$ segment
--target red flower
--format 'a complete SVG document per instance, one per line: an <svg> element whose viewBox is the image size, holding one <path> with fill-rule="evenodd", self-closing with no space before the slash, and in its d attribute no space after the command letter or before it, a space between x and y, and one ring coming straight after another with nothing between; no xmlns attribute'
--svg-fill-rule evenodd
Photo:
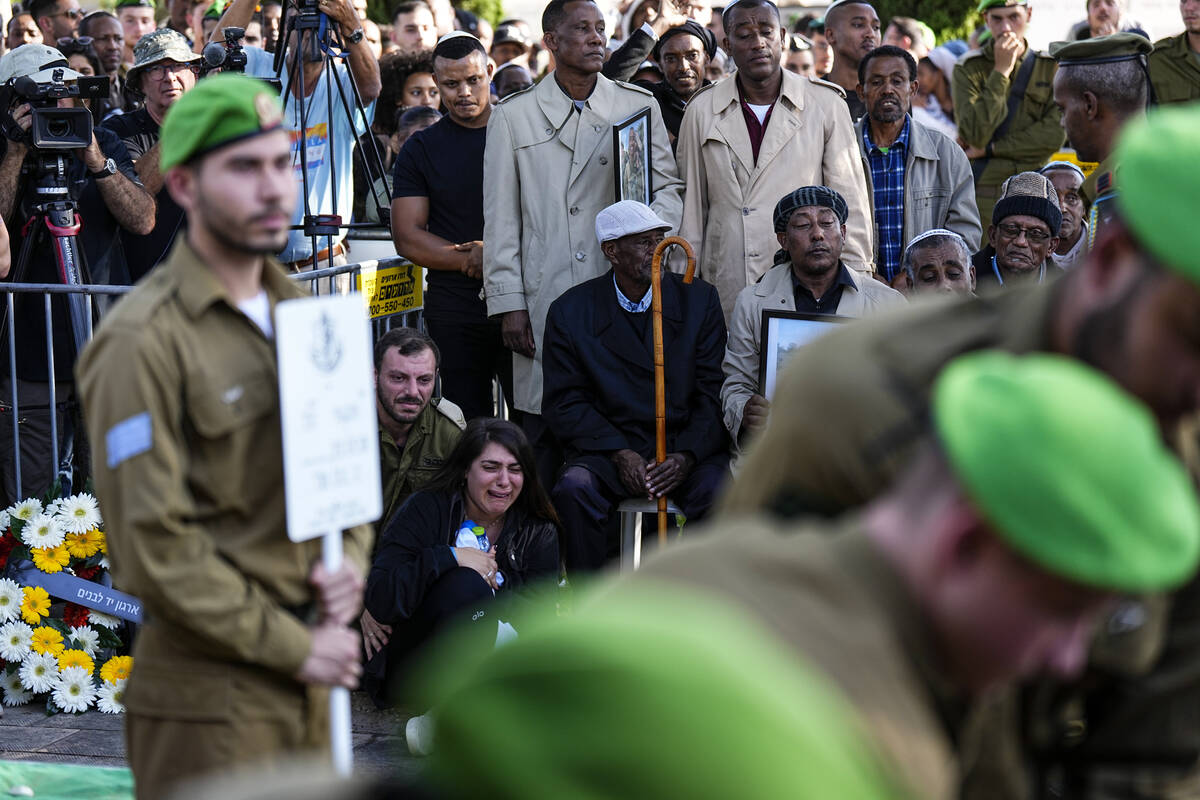
<svg viewBox="0 0 1200 800"><path fill-rule="evenodd" d="M68 602L64 611L63 620L67 625L74 627L80 627L86 625L88 621L89 613L88 609L80 605Z"/></svg>
<svg viewBox="0 0 1200 800"><path fill-rule="evenodd" d="M86 580L93 580L100 571L100 567L98 565L90 567L75 568L75 574L78 578Z"/></svg>
<svg viewBox="0 0 1200 800"><path fill-rule="evenodd" d="M0 571L6 566L9 556L16 544L16 538L7 534L0 537Z"/></svg>

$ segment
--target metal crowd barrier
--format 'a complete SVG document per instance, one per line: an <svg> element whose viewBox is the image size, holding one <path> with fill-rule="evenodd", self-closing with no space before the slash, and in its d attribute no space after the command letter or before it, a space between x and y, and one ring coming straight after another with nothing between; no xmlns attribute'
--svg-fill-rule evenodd
<svg viewBox="0 0 1200 800"><path fill-rule="evenodd" d="M56 334L54 327L51 298L55 295L76 295L85 297L88 328L86 338L90 341L96 298L104 298L99 304L103 310L134 287L128 286L0 283L0 291L4 296L5 327L7 342L7 384L0 396L0 403L10 402L12 443L11 452L0 454L0 471L10 471L16 496L7 499L9 503L25 499L21 452L21 404L19 393L20 386L41 383L20 381L17 376L17 336L14 331L17 295L42 295L46 343L47 401L45 407L49 415L51 471L68 489L77 466L82 473L88 466L73 464L72 435L65 441L66 455L60 452L60 423L74 430L69 401L62 402L64 414L59 420L60 389L71 384L73 377L70 373L60 380L56 372L54 353ZM308 284L313 295L359 292L365 273L369 284L379 288L382 273L398 278L394 283L407 283L410 294L402 298L387 297L377 302L375 293L367 301L371 312L372 334L376 339L393 327L402 325L425 330L421 305L423 271L399 256L324 268L290 275L293 280ZM58 336L73 337L70 330L56 332ZM41 405L26 403L26 407L40 410ZM39 493L49 487L36 487ZM1 485L0 492L9 493Z"/></svg>

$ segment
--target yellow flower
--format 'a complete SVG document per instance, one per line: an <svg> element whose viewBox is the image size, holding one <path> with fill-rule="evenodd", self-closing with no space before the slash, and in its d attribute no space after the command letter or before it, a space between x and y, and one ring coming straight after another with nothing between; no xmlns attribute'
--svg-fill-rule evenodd
<svg viewBox="0 0 1200 800"><path fill-rule="evenodd" d="M31 642L31 649L40 654L49 653L57 657L64 652L63 636L56 630L45 625L34 629Z"/></svg>
<svg viewBox="0 0 1200 800"><path fill-rule="evenodd" d="M31 625L36 625L44 617L48 615L50 606L50 599L46 590L40 587L23 587L23 600L21 606L21 613L24 620Z"/></svg>
<svg viewBox="0 0 1200 800"><path fill-rule="evenodd" d="M87 534L67 534L65 537L65 544L71 557L81 559L89 557L91 554L86 538Z"/></svg>
<svg viewBox="0 0 1200 800"><path fill-rule="evenodd" d="M94 662L83 650L71 649L65 650L58 656L58 664L60 671L70 667L81 667L85 669L90 676L94 669Z"/></svg>
<svg viewBox="0 0 1200 800"><path fill-rule="evenodd" d="M114 656L107 661L101 668L100 673L102 679L107 682L114 684L122 680L126 680L129 676L133 666L133 657L129 656Z"/></svg>
<svg viewBox="0 0 1200 800"><path fill-rule="evenodd" d="M40 570L49 574L60 572L70 561L70 554L65 543L52 548L38 548L31 551L34 564Z"/></svg>

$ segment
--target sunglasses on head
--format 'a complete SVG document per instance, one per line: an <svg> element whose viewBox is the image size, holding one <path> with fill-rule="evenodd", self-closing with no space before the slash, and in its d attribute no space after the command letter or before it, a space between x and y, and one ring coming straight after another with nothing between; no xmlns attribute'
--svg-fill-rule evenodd
<svg viewBox="0 0 1200 800"><path fill-rule="evenodd" d="M56 44L59 51L66 56L74 54L86 54L92 46L94 39L88 36L81 36L79 37L65 37L57 39Z"/></svg>

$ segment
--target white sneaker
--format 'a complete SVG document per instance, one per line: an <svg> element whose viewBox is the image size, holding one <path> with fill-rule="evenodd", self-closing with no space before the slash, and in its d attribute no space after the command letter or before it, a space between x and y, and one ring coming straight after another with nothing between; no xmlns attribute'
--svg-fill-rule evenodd
<svg viewBox="0 0 1200 800"><path fill-rule="evenodd" d="M412 717L406 722L405 733L406 743L410 753L419 756L428 756L433 752L434 738L434 723L431 713L427 712L426 714Z"/></svg>
<svg viewBox="0 0 1200 800"><path fill-rule="evenodd" d="M518 638L518 634L514 627L506 621L498 621L495 646L499 647Z"/></svg>

